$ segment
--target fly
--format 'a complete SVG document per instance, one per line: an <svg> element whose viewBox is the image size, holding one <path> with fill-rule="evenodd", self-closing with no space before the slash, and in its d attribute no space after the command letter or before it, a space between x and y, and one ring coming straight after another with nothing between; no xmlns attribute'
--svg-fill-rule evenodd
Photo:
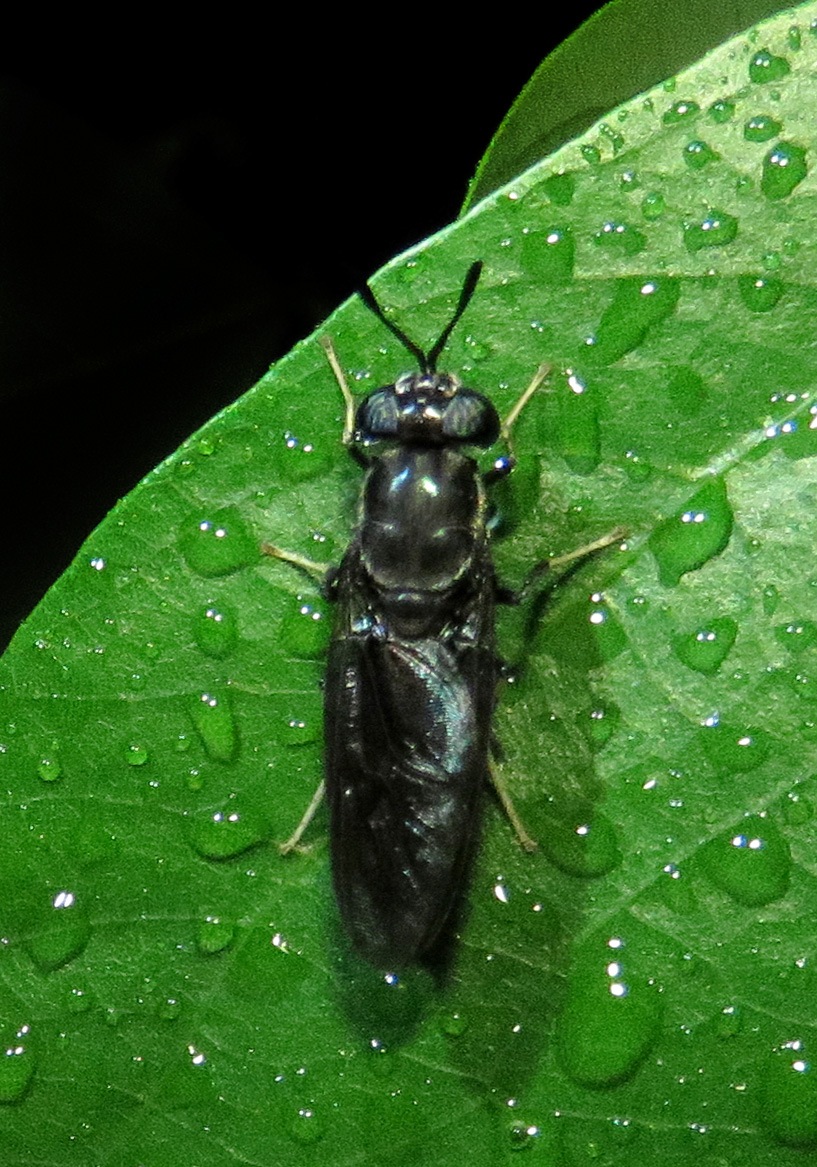
<svg viewBox="0 0 817 1167"><path fill-rule="evenodd" d="M358 525L339 566L330 570L265 543L263 551L323 577L325 595L338 605L324 684L325 778L284 851L295 848L324 795L328 799L333 882L341 917L355 948L378 968L430 961L452 932L479 837L485 788L492 782L524 848L535 847L490 766L491 726L501 668L495 641L495 604L516 602L549 567L570 562L622 538L621 530L567 556L535 566L519 593L500 586L491 558L487 489L514 469L509 435L518 415L550 372L543 364L504 422L487 396L463 386L455 375L436 371L441 352L473 296L483 265L478 261L468 270L456 310L434 345L426 353L385 315L368 286L360 293L365 303L416 360L420 371L405 374L356 404L330 340L322 342L345 402L344 445L365 472ZM501 437L509 450L484 473L467 449L488 448Z"/></svg>

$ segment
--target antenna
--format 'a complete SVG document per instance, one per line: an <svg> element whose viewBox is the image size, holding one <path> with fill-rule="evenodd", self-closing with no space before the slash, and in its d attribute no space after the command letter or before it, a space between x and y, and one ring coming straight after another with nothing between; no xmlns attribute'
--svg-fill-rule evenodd
<svg viewBox="0 0 817 1167"><path fill-rule="evenodd" d="M457 307L453 315L436 342L427 354L401 329L392 321L388 319L369 286L364 284L358 293L366 305L417 360L424 373L435 373L437 361L451 333L465 311L473 295L483 267L482 261L476 261L470 268L465 278Z"/></svg>

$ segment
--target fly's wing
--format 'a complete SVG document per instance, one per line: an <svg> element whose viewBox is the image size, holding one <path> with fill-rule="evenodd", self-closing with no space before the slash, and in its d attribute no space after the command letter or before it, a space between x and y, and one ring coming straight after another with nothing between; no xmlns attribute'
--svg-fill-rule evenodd
<svg viewBox="0 0 817 1167"><path fill-rule="evenodd" d="M485 785L496 676L493 646L493 582L476 591L474 603L459 613L460 623L438 639L393 637L388 629L354 621L362 603L350 573L342 571L338 586L341 621L330 650L326 691L326 783L330 810L334 886L341 915L356 947L377 966L415 961L429 949L445 927L460 894L479 832L481 800Z"/></svg>

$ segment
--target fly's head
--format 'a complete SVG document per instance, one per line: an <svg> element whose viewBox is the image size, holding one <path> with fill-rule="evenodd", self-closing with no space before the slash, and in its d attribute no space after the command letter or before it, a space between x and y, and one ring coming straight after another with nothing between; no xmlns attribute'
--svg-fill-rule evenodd
<svg viewBox="0 0 817 1167"><path fill-rule="evenodd" d="M427 371L404 374L392 385L381 388L369 395L358 407L355 423L356 430L363 441L395 441L400 443L430 446L459 444L489 447L499 436L500 423L496 409L487 397L462 385L456 375Z"/></svg>

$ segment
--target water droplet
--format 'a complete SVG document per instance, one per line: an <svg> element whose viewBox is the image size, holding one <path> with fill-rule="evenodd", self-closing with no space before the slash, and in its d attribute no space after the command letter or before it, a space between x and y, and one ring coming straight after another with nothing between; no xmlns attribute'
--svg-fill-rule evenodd
<svg viewBox="0 0 817 1167"><path fill-rule="evenodd" d="M441 1016L439 1022L440 1030L448 1036L455 1037L461 1036L467 1031L468 1025L467 1020L459 1011L445 1013Z"/></svg>
<svg viewBox="0 0 817 1167"><path fill-rule="evenodd" d="M757 907L782 898L788 890L791 866L791 858L788 844L771 818L751 815L740 821L738 827L713 840L704 847L701 853L703 869L708 879L738 902L749 907Z"/></svg>
<svg viewBox="0 0 817 1167"><path fill-rule="evenodd" d="M651 478L653 471L652 463L641 457L635 450L629 450L625 452L624 463L624 468L631 482L635 484L643 484Z"/></svg>
<svg viewBox="0 0 817 1167"><path fill-rule="evenodd" d="M323 1137L323 1129L311 1107L301 1107L291 1127L291 1133L298 1143L308 1144L315 1143Z"/></svg>
<svg viewBox="0 0 817 1167"><path fill-rule="evenodd" d="M159 1019L165 1021L172 1021L176 1020L181 1016L182 1010L182 1006L180 1000L175 997L166 997L159 1002L156 1009L156 1014Z"/></svg>
<svg viewBox="0 0 817 1167"><path fill-rule="evenodd" d="M197 936L197 946L200 952L206 955L216 954L228 948L232 942L235 934L235 928L232 922L216 915L208 915L200 924Z"/></svg>
<svg viewBox="0 0 817 1167"><path fill-rule="evenodd" d="M663 121L665 125L672 125L692 121L700 111L700 107L696 102L687 100L681 100L673 103L663 114Z"/></svg>
<svg viewBox="0 0 817 1167"><path fill-rule="evenodd" d="M734 102L729 99L719 99L712 104L708 109L708 113L712 121L717 124L723 124L731 120L734 115L736 107Z"/></svg>
<svg viewBox="0 0 817 1167"><path fill-rule="evenodd" d="M632 1075L656 1039L661 1023L661 999L656 985L643 976L631 974L625 945L620 937L612 937L604 944L597 939L583 944L571 968L566 1004L558 1025L558 1047L561 1061L568 1075L581 1084L591 1087L608 1087L623 1081Z"/></svg>
<svg viewBox="0 0 817 1167"><path fill-rule="evenodd" d="M183 525L179 538L180 550L189 567L198 574L209 577L228 574L257 561L259 557L259 548L239 512L234 508L226 508L209 516L194 516Z"/></svg>
<svg viewBox="0 0 817 1167"><path fill-rule="evenodd" d="M736 237L738 230L738 220L727 212L713 208L704 219L698 222L685 222L683 229L683 239L687 250L693 253L705 248L722 246L731 243Z"/></svg>
<svg viewBox="0 0 817 1167"><path fill-rule="evenodd" d="M817 1066L809 1056L806 1042L800 1038L784 1043L773 1051L766 1064L763 1075L759 1113L762 1124L772 1137L782 1144L802 1148L810 1147L817 1143Z"/></svg>
<svg viewBox="0 0 817 1167"><path fill-rule="evenodd" d="M761 188L767 198L774 200L786 198L807 175L806 150L798 145L781 141L766 155L763 161Z"/></svg>
<svg viewBox="0 0 817 1167"><path fill-rule="evenodd" d="M40 778L46 782L54 782L61 778L62 774L62 769L59 757L52 752L41 757L38 763L37 770Z"/></svg>
<svg viewBox="0 0 817 1167"><path fill-rule="evenodd" d="M514 1151L526 1150L532 1147L541 1136L541 1130L537 1125L525 1122L520 1119L515 1119L508 1127L510 1148Z"/></svg>
<svg viewBox="0 0 817 1167"><path fill-rule="evenodd" d="M149 755L148 751L141 743L132 743L127 746L125 752L125 759L128 764L136 767L144 765L148 761Z"/></svg>
<svg viewBox="0 0 817 1167"><path fill-rule="evenodd" d="M765 730L740 728L722 723L714 716L707 721L699 731L699 739L706 754L713 766L720 772L726 775L750 772L763 764L771 750L771 740Z"/></svg>
<svg viewBox="0 0 817 1167"><path fill-rule="evenodd" d="M737 635L738 627L736 621L729 617L720 617L712 620L690 632L673 639L673 648L676 655L686 666L705 675L713 675L719 668L733 646Z"/></svg>
<svg viewBox="0 0 817 1167"><path fill-rule="evenodd" d="M660 582L667 587L676 586L683 574L698 569L724 550L728 543L732 532L733 516L723 480L715 477L700 489L689 501L685 509L658 526L650 538L649 545L658 562Z"/></svg>
<svg viewBox="0 0 817 1167"><path fill-rule="evenodd" d="M80 1015L88 1012L92 1006L93 1002L92 996L85 990L76 987L72 987L68 996L67 1009L69 1013Z"/></svg>
<svg viewBox="0 0 817 1167"><path fill-rule="evenodd" d="M194 620L193 629L193 636L198 648L208 656L215 659L222 659L233 653L238 641L238 626L236 617L231 608L211 602L200 609Z"/></svg>
<svg viewBox="0 0 817 1167"><path fill-rule="evenodd" d="M738 290L742 301L749 310L756 312L767 312L775 307L783 294L784 288L783 282L777 278L766 276L745 274L738 277Z"/></svg>
<svg viewBox="0 0 817 1167"><path fill-rule="evenodd" d="M779 604L780 597L779 592L776 586L772 584L764 587L762 593L762 603L764 614L771 617L776 611Z"/></svg>
<svg viewBox="0 0 817 1167"><path fill-rule="evenodd" d="M606 246L626 256L631 256L641 251L646 244L646 238L642 232L624 223L608 221L594 234L594 240L597 245Z"/></svg>
<svg viewBox="0 0 817 1167"><path fill-rule="evenodd" d="M91 930L87 915L78 904L76 895L72 891L62 890L50 897L49 907L36 915L31 932L25 941L25 946L35 964L44 972L50 972L67 964L78 956L87 945Z"/></svg>
<svg viewBox="0 0 817 1167"><path fill-rule="evenodd" d="M627 644L627 637L620 623L600 594L592 594L591 599L591 607L588 619L593 633L593 638L600 662L610 662L623 651Z"/></svg>
<svg viewBox="0 0 817 1167"><path fill-rule="evenodd" d="M559 174L554 174L547 177L542 184L546 196L553 205L560 206L567 206L571 204L575 190L575 177L571 171Z"/></svg>
<svg viewBox="0 0 817 1167"><path fill-rule="evenodd" d="M791 652L798 653L817 644L817 624L809 620L787 622L780 625L775 629L775 635L778 641Z"/></svg>
<svg viewBox="0 0 817 1167"><path fill-rule="evenodd" d="M280 642L285 652L297 658L308 659L320 656L325 651L329 636L331 622L328 618L328 610L326 602L315 594L307 597L300 595L289 599L287 609L281 623Z"/></svg>
<svg viewBox="0 0 817 1167"><path fill-rule="evenodd" d="M813 813L812 802L798 791L793 791L788 794L783 807L783 814L787 825L795 827L800 826L811 820Z"/></svg>
<svg viewBox="0 0 817 1167"><path fill-rule="evenodd" d="M600 433L595 395L589 390L585 381L573 369L565 369L566 388L560 392L558 398L558 447L563 458L573 472L579 474L590 474L598 465L601 457L600 444Z"/></svg>
<svg viewBox="0 0 817 1167"><path fill-rule="evenodd" d="M749 119L744 126L744 137L748 142L759 143L764 142L778 135L782 127L780 122L768 115L758 115Z"/></svg>
<svg viewBox="0 0 817 1167"><path fill-rule="evenodd" d="M667 277L645 279L628 277L616 280L613 300L604 312L592 343L586 350L586 358L596 364L610 364L639 346L647 337L651 330L659 325L674 312L680 295L680 281Z"/></svg>
<svg viewBox="0 0 817 1167"><path fill-rule="evenodd" d="M591 746L600 750L612 737L620 725L621 713L617 706L610 703L606 706L596 705L591 709L588 720L584 728Z"/></svg>
<svg viewBox="0 0 817 1167"><path fill-rule="evenodd" d="M626 170L621 175L619 181L622 192L629 193L639 188L641 184L637 174L632 170Z"/></svg>
<svg viewBox="0 0 817 1167"><path fill-rule="evenodd" d="M790 65L784 57L774 55L767 49L763 49L754 54L749 63L749 78L754 83L766 83L780 80L790 73Z"/></svg>
<svg viewBox="0 0 817 1167"><path fill-rule="evenodd" d="M287 481L297 483L305 482L315 478L324 472L329 462L328 446L320 451L312 441L287 429L281 436L281 446L275 453Z"/></svg>
<svg viewBox="0 0 817 1167"><path fill-rule="evenodd" d="M605 137L610 145L614 153L618 153L625 145L625 138L618 130L606 123L600 123L598 127L599 133Z"/></svg>
<svg viewBox="0 0 817 1167"><path fill-rule="evenodd" d="M561 870L569 874L586 878L598 877L608 873L620 864L622 858L615 830L610 821L600 812L587 807L584 814L577 812L558 821L549 818L545 829L538 832L541 847L550 860Z"/></svg>
<svg viewBox="0 0 817 1167"><path fill-rule="evenodd" d="M666 203L663 195L658 192L649 192L643 198L641 204L641 209L643 217L650 222L659 219L666 209Z"/></svg>
<svg viewBox="0 0 817 1167"><path fill-rule="evenodd" d="M570 282L573 272L575 247L572 235L568 228L552 226L543 230L532 230L523 236L521 255L523 265L527 273L538 281L553 284L564 284Z"/></svg>
<svg viewBox="0 0 817 1167"><path fill-rule="evenodd" d="M787 32L787 40L790 48L794 51L799 51L802 46L801 32L798 26L792 25Z"/></svg>
<svg viewBox="0 0 817 1167"><path fill-rule="evenodd" d="M719 160L720 155L705 142L701 140L692 140L683 149L683 159L691 170L700 170L710 163Z"/></svg>
<svg viewBox="0 0 817 1167"><path fill-rule="evenodd" d="M231 858L264 841L268 833L268 825L260 816L250 811L241 811L234 805L229 805L225 810L199 812L191 819L191 841L195 849L206 858L221 860Z"/></svg>
<svg viewBox="0 0 817 1167"><path fill-rule="evenodd" d="M597 147L585 144L581 147L580 151L585 161L592 165L601 161L601 154Z"/></svg>
<svg viewBox="0 0 817 1167"><path fill-rule="evenodd" d="M743 1018L741 1006L731 1005L723 1008L717 1016L715 1027L718 1038L725 1040L737 1036L743 1028Z"/></svg>
<svg viewBox="0 0 817 1167"><path fill-rule="evenodd" d="M238 733L229 698L225 691L211 689L201 693L189 703L191 718L208 755L216 761L229 762L234 760L238 751Z"/></svg>
<svg viewBox="0 0 817 1167"><path fill-rule="evenodd" d="M30 1045L30 1027L24 1024L0 1051L0 1103L15 1103L23 1098L36 1068L36 1064Z"/></svg>

